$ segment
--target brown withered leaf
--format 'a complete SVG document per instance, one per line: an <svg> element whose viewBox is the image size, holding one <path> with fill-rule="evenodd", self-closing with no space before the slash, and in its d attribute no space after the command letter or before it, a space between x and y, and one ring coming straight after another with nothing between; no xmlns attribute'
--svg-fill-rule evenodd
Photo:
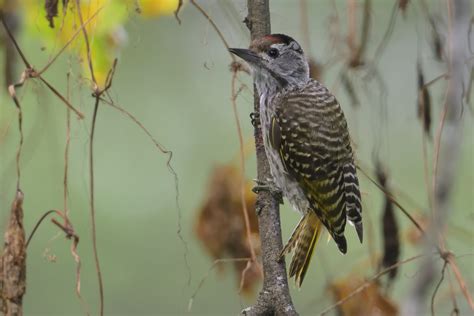
<svg viewBox="0 0 474 316"><path fill-rule="evenodd" d="M417 111L418 117L422 122L424 131L428 138L431 138L431 99L428 88L425 85L425 81L424 76L421 65L418 61L417 65L418 93Z"/></svg>
<svg viewBox="0 0 474 316"><path fill-rule="evenodd" d="M344 316L364 316L368 315L387 316L393 316L398 315L398 308L396 304L381 292L381 288L378 283L372 281L371 283L348 300L337 306L339 315ZM337 281L330 284L329 289L333 297L335 302L343 299L350 295L366 282L358 277L348 277L348 278Z"/></svg>
<svg viewBox="0 0 474 316"><path fill-rule="evenodd" d="M241 180L240 171L232 165L215 166L211 173L207 193L202 206L198 211L195 224L195 234L213 259L228 258L250 258L251 254L244 219L241 200ZM260 243L255 206L256 195L251 191L252 183L246 181L246 205L250 222L251 242L258 256L260 252ZM242 289L244 293L251 294L254 286L262 277L259 267L254 264L246 271ZM234 266L239 287L242 273L247 265L247 261L235 261Z"/></svg>
<svg viewBox="0 0 474 316"><path fill-rule="evenodd" d="M379 161L375 164L377 180L383 188L385 192L384 197L384 208L382 218L383 257L381 263L381 267L386 268L390 267L397 263L400 255L400 244L398 223L395 216L393 203L387 196L387 194L392 195L388 183L388 175L381 163ZM393 267L388 274L388 284L390 285L397 275L398 269Z"/></svg>
<svg viewBox="0 0 474 316"><path fill-rule="evenodd" d="M46 17L49 22L49 26L52 28L54 28L54 18L58 16L58 6L59 0L45 0L45 4L44 5L46 13Z"/></svg>
<svg viewBox="0 0 474 316"><path fill-rule="evenodd" d="M443 40L438 27L437 25L440 23L440 18L432 15L429 16L429 21L431 28L431 44L434 55L437 61L442 62L443 60Z"/></svg>
<svg viewBox="0 0 474 316"><path fill-rule="evenodd" d="M22 207L24 195L20 190L18 190L12 205L9 222L4 235L4 245L3 254L1 258L3 268L0 277L0 307L2 307L2 312L7 315L22 315L22 299L26 289L26 251L25 234L23 224L23 211Z"/></svg>

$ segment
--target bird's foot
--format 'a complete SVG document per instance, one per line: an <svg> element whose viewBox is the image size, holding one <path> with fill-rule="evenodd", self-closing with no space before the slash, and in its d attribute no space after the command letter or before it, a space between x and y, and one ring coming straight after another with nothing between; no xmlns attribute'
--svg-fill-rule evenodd
<svg viewBox="0 0 474 316"><path fill-rule="evenodd" d="M258 112L253 112L251 113L250 114L251 124L255 127L257 127L259 125L260 121L260 113Z"/></svg>
<svg viewBox="0 0 474 316"><path fill-rule="evenodd" d="M257 180L259 179L254 179L255 184L257 185L253 187L252 191L257 194L262 191L266 191L270 193L278 202L279 204L283 204L283 197L282 190L277 186L275 184L271 179L267 179L267 181Z"/></svg>

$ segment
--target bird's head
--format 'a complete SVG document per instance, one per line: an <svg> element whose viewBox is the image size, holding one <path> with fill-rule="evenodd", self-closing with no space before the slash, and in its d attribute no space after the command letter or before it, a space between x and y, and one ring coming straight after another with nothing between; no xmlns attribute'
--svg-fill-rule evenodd
<svg viewBox="0 0 474 316"><path fill-rule="evenodd" d="M228 50L246 61L252 69L257 86L262 85L270 85L274 84L281 88L288 86L298 86L306 83L309 79L309 69L308 64L300 45L292 38L283 34L272 34L253 40L249 49L232 48Z"/></svg>

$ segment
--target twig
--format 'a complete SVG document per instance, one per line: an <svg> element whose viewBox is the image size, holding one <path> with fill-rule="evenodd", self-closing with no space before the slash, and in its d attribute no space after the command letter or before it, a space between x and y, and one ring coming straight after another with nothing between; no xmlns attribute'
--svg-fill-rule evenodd
<svg viewBox="0 0 474 316"><path fill-rule="evenodd" d="M415 226L422 234L426 234L421 226L409 212L395 199L395 197L388 192L375 180L370 176L368 174L365 170L358 165L357 168L362 174L366 176L369 181L371 182L386 195L386 197L396 205L402 212Z"/></svg>
<svg viewBox="0 0 474 316"><path fill-rule="evenodd" d="M90 205L91 218L92 228L92 240L95 263L98 280L99 284L100 306L100 315L103 316L104 314L104 293L102 277L100 266L99 255L98 257L97 240L96 224L95 215L95 208L94 185L94 145L93 147L95 133L95 129L97 116L99 105L99 99L100 98L96 97L93 113L91 127L91 131L89 143L89 165Z"/></svg>
<svg viewBox="0 0 474 316"><path fill-rule="evenodd" d="M97 11L88 18L74 33L71 37L61 49L57 52L40 71L38 71L38 75L40 75L47 71L48 69L57 59L66 49L76 38L83 30L99 13L103 8L104 7L100 7Z"/></svg>
<svg viewBox="0 0 474 316"><path fill-rule="evenodd" d="M363 58L368 41L371 20L371 16L370 12L371 8L371 0L364 0L363 22L362 20L361 36L357 48L353 47L352 54L349 63L349 67L356 67L364 64ZM356 11L355 13L355 8L351 7L352 9L352 13L355 17ZM354 30L352 31L354 37L355 25L353 25ZM353 41L351 45L354 45Z"/></svg>
<svg viewBox="0 0 474 316"><path fill-rule="evenodd" d="M447 259L444 263L441 273L441 277L434 290L431 299L431 315L434 316L435 316L435 311L434 307L435 299L437 293L444 279L445 273L446 268L448 264L448 263Z"/></svg>
<svg viewBox="0 0 474 316"><path fill-rule="evenodd" d="M382 54L387 45L388 42L393 32L397 17L399 9L398 5L398 1L394 1L394 5L393 6L391 15L388 26L381 41L378 46L374 55L373 60L374 65L376 65Z"/></svg>
<svg viewBox="0 0 474 316"><path fill-rule="evenodd" d="M19 46L15 38L11 32L5 20L3 11L1 9L0 12L0 19L8 35L8 36L15 47L21 58L23 62L26 66L28 68L32 68L31 64L29 64L29 63Z"/></svg>
<svg viewBox="0 0 474 316"><path fill-rule="evenodd" d="M22 60L26 67L22 74L20 82L14 85L11 85L9 88L10 95L15 95L14 88L22 86L27 79L34 78L39 78L59 99L75 112L79 119L82 119L84 116L81 112L76 109L48 82L41 76L41 73L36 72L32 66L28 61L25 56L15 39L11 33L4 19L2 12L0 10L0 19L6 31L9 36ZM14 100L18 108L19 104L15 96Z"/></svg>
<svg viewBox="0 0 474 316"><path fill-rule="evenodd" d="M63 188L63 195L64 207L65 217L68 218L69 211L68 206L68 180L69 152L71 136L71 112L69 108L66 108L66 141L64 153L64 165ZM67 99L70 100L70 71L68 71L67 76Z"/></svg>
<svg viewBox="0 0 474 316"><path fill-rule="evenodd" d="M86 47L87 59L88 64L92 81L95 85L94 90L98 89L97 88L97 82L95 77L93 65L92 61L90 44L87 31L85 27L85 24L82 15L81 9L80 0L76 0L76 9L79 20L81 25L81 29L83 34Z"/></svg>
<svg viewBox="0 0 474 316"><path fill-rule="evenodd" d="M256 257L255 250L252 243L250 224L245 194L246 189L245 182L245 165L244 144L240 122L238 115L237 108L236 97L237 99L236 82L236 78L237 74L235 71L232 76L231 85L231 91L232 95L231 97L232 107L236 125L239 142L240 159L241 175L241 185L240 183L241 191L241 201L246 231L251 257L252 262L256 265Z"/></svg>
<svg viewBox="0 0 474 316"><path fill-rule="evenodd" d="M459 309L457 303L455 292L451 275L449 268L447 271L448 276L448 280L450 292L451 298L453 305L453 311L457 316L459 313ZM458 256L459 259L462 256ZM453 314L454 313L450 314L453 315Z"/></svg>
<svg viewBox="0 0 474 316"><path fill-rule="evenodd" d="M71 245L71 253L76 263L76 286L75 291L80 301L82 307L87 315L90 315L89 309L87 304L81 295L80 290L81 262L80 257L77 252L77 247L79 242L79 238L74 229L65 212L53 209L48 211L44 213L36 223L27 240L25 247L26 248L28 247L37 230L42 223L49 215L53 214L57 215L63 219L64 223L62 224L54 218L50 221L62 230L65 234L67 239L72 239L73 241Z"/></svg>
<svg viewBox="0 0 474 316"><path fill-rule="evenodd" d="M58 215L60 215L64 220L64 224L62 224L54 218L51 221L65 233L67 239L72 239L71 249L71 253L76 263L76 287L75 292L80 301L82 307L87 315L90 315L89 308L87 304L83 298L81 294L81 284L80 280L81 270L81 262L80 257L77 252L77 248L79 241L79 236L76 234L74 229L69 220L64 213L60 212L61 211L56 211Z"/></svg>
<svg viewBox="0 0 474 316"><path fill-rule="evenodd" d="M64 211L64 226L70 226L68 200L68 181L69 159L69 154L71 135L71 112L68 107L66 115L66 141L64 153L64 173L63 182L64 190L63 188ZM77 252L77 248L79 241L79 237L74 232L72 235L73 241L70 250L76 264L76 287L75 291L77 296L86 315L90 315L89 308L86 301L83 298L81 294L81 283L80 279L81 273L81 261L80 257ZM68 71L67 76L67 98L69 101L71 97L70 80L70 71Z"/></svg>
<svg viewBox="0 0 474 316"><path fill-rule="evenodd" d="M73 106L62 94L60 94L58 90L53 86L45 79L41 76L37 76L61 101L70 109L81 119L84 118L84 115Z"/></svg>
<svg viewBox="0 0 474 316"><path fill-rule="evenodd" d="M24 140L23 125L23 115L21 105L16 95L15 87L19 87L23 85L26 80L25 72L24 71L20 82L14 85L9 85L9 93L13 100L17 108L18 112L18 123L19 135L20 137L16 155L16 162L17 184L17 191L21 190L20 189L20 184L21 172L20 163L23 144Z"/></svg>
<svg viewBox="0 0 474 316"><path fill-rule="evenodd" d="M241 174L241 197L242 209L246 230L247 238L251 255L252 264L257 264L255 250L252 243L250 225L248 211L246 206L245 191L245 164L244 145L241 127L239 117L238 117L236 100L238 93L236 90L236 79L239 68L236 67L232 68L231 93L231 100L234 118L235 119L239 143ZM193 0L190 0L191 4L208 20L212 27L216 32L227 50L230 48L223 34L208 13ZM235 64L236 60L234 54L229 53L232 60L231 65ZM246 276L244 272L242 276ZM246 272L247 268L243 271Z"/></svg>
<svg viewBox="0 0 474 316"><path fill-rule="evenodd" d="M178 4L176 10L174 12L175 17L179 24L181 24L181 20L178 15L181 9L183 4L183 0L178 0Z"/></svg>
<svg viewBox="0 0 474 316"><path fill-rule="evenodd" d="M226 47L229 54L232 60L232 61L236 61L236 59L234 55L228 51L230 47L223 34L216 24L213 20L201 6L197 4L195 0L190 0L190 3L208 20L212 27L216 32L224 45Z"/></svg>
<svg viewBox="0 0 474 316"><path fill-rule="evenodd" d="M28 248L29 244L36 232L39 227L43 221L45 219L50 215L54 213L58 214L58 211L56 210L50 210L46 212L45 212L36 223L26 242L25 247Z"/></svg>
<svg viewBox="0 0 474 316"><path fill-rule="evenodd" d="M99 286L99 292L100 304L99 308L100 314L102 316L104 315L104 289L97 244L97 236L95 212L94 180L94 140L97 116L100 102L100 97L110 86L112 78L111 77L115 69L116 63L115 60L113 66L109 73L106 83L105 88L101 90L100 89L95 77L88 34L86 29L84 26L84 22L81 11L80 0L76 0L76 7L84 39L86 46L87 60L93 85L93 96L95 99L91 125L91 129L89 141L89 175L90 197L90 210L92 237L92 242L96 272Z"/></svg>
<svg viewBox="0 0 474 316"><path fill-rule="evenodd" d="M466 299L467 302L472 311L473 309L474 311L474 302L468 289L466 283L463 278L459 269L455 261L454 262L454 257L450 256L452 257L448 258L449 263L450 267L454 274L460 287L461 291Z"/></svg>

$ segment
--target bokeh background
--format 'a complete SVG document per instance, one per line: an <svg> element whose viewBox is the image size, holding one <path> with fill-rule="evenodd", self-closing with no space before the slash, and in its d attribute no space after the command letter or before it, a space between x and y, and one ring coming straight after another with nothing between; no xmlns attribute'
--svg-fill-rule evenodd
<svg viewBox="0 0 474 316"><path fill-rule="evenodd" d="M200 288L188 313L188 301L212 265L212 261L194 235L193 228L197 212L204 199L210 174L215 165L238 162L239 144L231 103L231 78L229 54L206 19L187 2L180 13L181 26L169 12L147 18L135 12L134 4L130 3L122 35L126 39L118 53L119 61L111 93L116 102L134 114L165 147L173 151L172 164L178 175L182 233L188 250L178 236L178 216L174 178L166 167L167 156L160 153L142 131L126 117L106 105L100 106L95 139L95 174L98 246L105 288L105 309L107 315L234 315L253 302L254 297L239 296L237 282L230 265L221 273L211 271ZM417 83L416 70L417 55L422 62L427 81L445 72L445 65L436 61L430 46L428 25L419 6L413 5L404 16L399 15L393 33L377 66L388 90L384 104L380 84L354 74L355 87L360 91L360 107L354 108L339 82L342 64L328 68L320 80L335 92L346 114L359 160L370 166L375 151L389 170L393 187L408 194L416 203L403 201L417 215L427 211L427 198L423 172L422 139L421 126L416 114ZM25 194L25 225L28 233L45 210L63 208L63 178L66 114L64 105L38 83L31 81L20 92L23 106L25 140L22 161L22 189ZM80 238L78 251L82 259L81 292L94 315L98 307L98 290L91 245L88 188L88 140L93 102L77 56L65 53L44 76L63 92L66 88L66 74L69 68L73 70L72 91L73 102L87 117L80 122L73 117L69 173L70 217ZM333 302L326 288L332 280L354 274L368 277L374 273L369 248L381 253L381 215L383 195L361 174L367 242L360 246L353 230L347 229L349 254L342 256L332 242L322 238L301 291L290 282L293 299L301 315L315 315ZM28 249L28 286L25 298L26 315L82 315L83 311L75 293L75 264L69 252L70 243L50 222L44 222ZM463 111L464 135L447 235L449 249L458 255L473 254L474 237L472 229L474 218L472 197L474 184L472 109ZM4 229L16 184L15 157L18 140L16 110L6 90L0 90L0 231ZM344 35L347 27L346 1L308 1L308 15L312 57L323 64L340 53L330 48L329 23L336 7L339 14L339 25ZM246 47L250 36L241 21L246 17L246 1L198 1L213 18L232 47ZM295 1L271 0L272 32L286 33L303 42L300 7ZM373 55L386 30L394 1L372 1L372 27L367 48L367 57ZM30 26L19 32L18 41L33 65L44 65L51 53ZM238 114L243 126L243 136L251 145L253 130L248 116L254 106L250 89L244 89L237 99ZM403 265L390 293L396 302L402 301L417 270L416 262ZM402 240L401 260L422 251L407 240L413 225L397 210ZM441 81L432 86L433 120L436 129L445 89L445 82ZM288 238L299 217L286 203L281 209L284 241ZM474 256L468 255L457 260L469 289L474 289ZM441 316L450 310L449 286L445 281L438 294L436 308ZM255 160L251 151L246 158L246 173L249 179L256 177ZM459 308L468 314L468 307L456 286ZM251 87L251 77L241 72L239 81ZM438 1L428 1L434 10L443 10ZM37 21L44 19L44 11L36 11ZM18 62L16 74L20 75L22 68ZM433 152L433 143L428 143L428 152Z"/></svg>

